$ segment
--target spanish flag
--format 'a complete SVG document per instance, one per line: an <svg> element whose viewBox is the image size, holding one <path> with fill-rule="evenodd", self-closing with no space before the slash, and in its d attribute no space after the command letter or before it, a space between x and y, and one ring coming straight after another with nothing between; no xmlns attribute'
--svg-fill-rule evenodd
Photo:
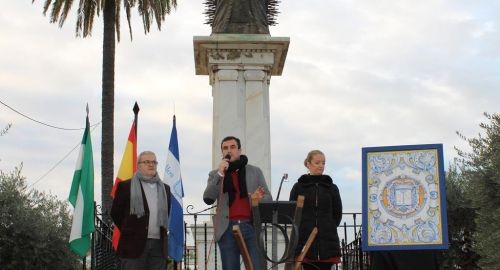
<svg viewBox="0 0 500 270"><path fill-rule="evenodd" d="M128 139L122 159L119 170L112 189L111 193L111 197L114 198L117 186L119 182L131 179L136 171L137 169L137 143L136 120L134 120L129 134ZM115 251L117 250L120 237L120 232L118 228L114 227L113 231L112 240L112 245Z"/></svg>

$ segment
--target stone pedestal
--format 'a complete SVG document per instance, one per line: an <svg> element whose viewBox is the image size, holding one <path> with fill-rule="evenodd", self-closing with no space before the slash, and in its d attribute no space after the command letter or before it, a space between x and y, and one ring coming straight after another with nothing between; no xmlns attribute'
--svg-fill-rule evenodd
<svg viewBox="0 0 500 270"><path fill-rule="evenodd" d="M247 155L250 163L261 168L269 188L271 187L270 119L269 110L269 84L272 75L281 75L289 46L289 37L274 37L264 34L214 34L210 36L195 36L193 40L194 44L194 55L197 75L209 75L209 82L212 87L213 105L212 167L216 167L222 157L221 155L220 142L224 137L232 135L241 139L243 154Z"/></svg>

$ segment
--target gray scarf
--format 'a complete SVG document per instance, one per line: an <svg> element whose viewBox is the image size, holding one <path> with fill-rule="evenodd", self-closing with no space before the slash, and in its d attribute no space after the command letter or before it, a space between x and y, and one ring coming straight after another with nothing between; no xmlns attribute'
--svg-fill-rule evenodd
<svg viewBox="0 0 500 270"><path fill-rule="evenodd" d="M147 183L156 183L157 187L157 201L158 205L157 207L158 211L157 216L158 226L161 227L168 228L168 206L167 195L165 191L164 185L160 178L156 175L152 177L147 177L143 175L139 172L136 172L131 180L130 203L130 215L135 215L139 218L145 215L141 186L140 180Z"/></svg>

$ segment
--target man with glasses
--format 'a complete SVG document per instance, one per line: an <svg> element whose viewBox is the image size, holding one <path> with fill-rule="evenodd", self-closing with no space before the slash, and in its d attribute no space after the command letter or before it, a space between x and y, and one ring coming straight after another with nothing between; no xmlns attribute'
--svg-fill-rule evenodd
<svg viewBox="0 0 500 270"><path fill-rule="evenodd" d="M214 222L215 238L220 249L222 266L223 270L236 270L240 269L240 250L232 232L233 225L238 225L245 241L250 256L252 261L253 269L263 269L262 255L258 252L256 236L252 223L251 203L250 199L255 198L261 201L271 201L272 197L268 188L261 169L255 166L248 164L248 158L241 154L241 144L239 138L230 136L223 139L221 143L222 159L219 163L218 168L210 172L207 185L203 197L205 203L212 204L217 200L217 209Z"/></svg>
<svg viewBox="0 0 500 270"><path fill-rule="evenodd" d="M168 220L171 196L170 187L159 178L157 171L157 162L155 153L150 151L145 151L139 154L137 171L130 180L123 181L118 184L111 210L111 216L115 225L121 232L120 240L118 245L117 252L121 260L121 270L162 270L166 269L167 250L168 242L167 236Z"/></svg>

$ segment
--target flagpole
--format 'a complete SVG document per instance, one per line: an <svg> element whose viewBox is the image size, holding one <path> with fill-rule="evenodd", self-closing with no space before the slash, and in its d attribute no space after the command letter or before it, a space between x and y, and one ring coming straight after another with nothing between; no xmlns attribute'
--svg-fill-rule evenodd
<svg viewBox="0 0 500 270"><path fill-rule="evenodd" d="M86 107L86 127L89 126L90 126L89 121L89 107L87 102ZM83 270L86 270L86 256L84 256L82 262L82 264ZM93 232L91 235L93 236ZM91 240L91 244L92 246L92 242ZM95 205L95 200L94 203Z"/></svg>
<svg viewBox="0 0 500 270"><path fill-rule="evenodd" d="M137 168L137 127L139 107L136 101L133 107L134 118L130 132L125 147L124 153L117 176L111 192L111 197L114 198L116 189L119 182L127 180L132 178ZM116 252L118 245L120 237L120 230L115 226L113 227L112 242L112 247Z"/></svg>
<svg viewBox="0 0 500 270"><path fill-rule="evenodd" d="M135 135L137 139L138 122L138 114L140 110L140 109L137 102L135 102L133 109L134 114L135 130Z"/></svg>
<svg viewBox="0 0 500 270"><path fill-rule="evenodd" d="M133 108L134 116L134 121L135 131L134 129L135 135L135 144L134 146L135 150L133 154L134 155L133 158L134 164L132 164L133 169L133 173L135 173L137 169L137 159L136 161L137 155L137 145L138 139L137 138L138 130L138 114L140 110L140 109L136 100Z"/></svg>
<svg viewBox="0 0 500 270"><path fill-rule="evenodd" d="M172 195L169 223L169 231L170 231L168 247L169 255L175 262L174 266L176 270L181 267L184 250L184 245L185 241L184 236L184 226L182 208L182 198L184 197L184 193L182 185L182 179L180 169L180 160L176 124L176 117L174 113L173 118L173 122L168 151L165 169L164 179L169 186L170 184Z"/></svg>
<svg viewBox="0 0 500 270"><path fill-rule="evenodd" d="M93 234L95 230L94 218L95 214L94 203L94 174L92 146L90 131L89 114L89 108L87 103L86 108L86 125L80 147L80 151L72 181L70 192L68 199L70 203L74 208L73 212L71 229L69 237L69 247L78 257L83 258L82 267L86 267L86 258L88 253L91 248Z"/></svg>

